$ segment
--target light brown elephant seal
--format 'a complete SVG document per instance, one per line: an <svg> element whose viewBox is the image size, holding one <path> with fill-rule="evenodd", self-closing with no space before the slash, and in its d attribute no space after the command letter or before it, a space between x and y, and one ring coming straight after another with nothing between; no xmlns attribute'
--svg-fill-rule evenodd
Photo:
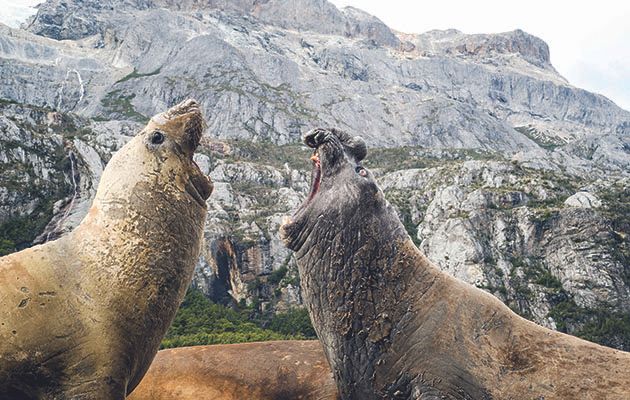
<svg viewBox="0 0 630 400"><path fill-rule="evenodd" d="M147 373L139 385L129 396L127 400L326 400L338 400L336 385L319 341L272 341L266 342L186 347L163 350L158 353Z"/></svg>
<svg viewBox="0 0 630 400"><path fill-rule="evenodd" d="M203 132L204 122L196 102L188 100L153 118L143 130L112 157L104 171L94 200L88 214L76 229L58 240L0 258L0 399L121 399L136 386L148 368L188 286L199 253L206 213L206 201L212 190L212 185L191 159Z"/></svg>
<svg viewBox="0 0 630 400"><path fill-rule="evenodd" d="M406 233L393 208L388 204L370 172L360 164L367 151L363 141L338 130L316 129L304 135L305 143L315 149L312 191L307 200L281 229L286 245L295 251L300 275L303 297L336 379L342 399L476 399L525 400L630 399L630 354L601 346L541 327L518 316L493 296L443 273L416 248Z"/></svg>

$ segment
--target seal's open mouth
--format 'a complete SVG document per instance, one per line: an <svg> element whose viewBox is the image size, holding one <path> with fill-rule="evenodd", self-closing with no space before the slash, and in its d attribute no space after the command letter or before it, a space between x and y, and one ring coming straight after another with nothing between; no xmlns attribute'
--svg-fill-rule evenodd
<svg viewBox="0 0 630 400"><path fill-rule="evenodd" d="M310 192L305 203L309 203L317 193L319 189L321 182L321 175L322 177L321 168L321 164L319 156L318 150L316 149L310 159L313 161L313 167L311 181L311 187Z"/></svg>
<svg viewBox="0 0 630 400"><path fill-rule="evenodd" d="M173 107L164 114L165 119L185 118L185 140L184 147L188 149L187 154L192 164L194 170L191 174L189 180L186 185L186 191L201 205L205 207L206 201L212 192L213 188L212 182L201 171L199 167L193 159L193 154L199 145L203 132L206 127L199 105L194 99L188 99Z"/></svg>
<svg viewBox="0 0 630 400"><path fill-rule="evenodd" d="M315 148L315 149L310 159L313 163L313 168L311 174L311 187L308 195L305 200L302 204L293 214L294 217L301 213L312 201L319 191L321 185L322 175L322 167L320 157L320 151L319 146L312 143L306 142L309 147Z"/></svg>
<svg viewBox="0 0 630 400"><path fill-rule="evenodd" d="M187 193L191 195L199 204L205 207L206 205L206 201L210 196L213 189L213 185L210 179L204 175L202 173L197 164L193 162L193 165L196 170L194 174L191 175L187 183L185 188Z"/></svg>

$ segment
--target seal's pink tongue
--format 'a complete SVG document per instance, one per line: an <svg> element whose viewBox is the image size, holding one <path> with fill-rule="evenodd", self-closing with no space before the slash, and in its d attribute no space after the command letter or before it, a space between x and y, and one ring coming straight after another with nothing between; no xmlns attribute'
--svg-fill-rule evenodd
<svg viewBox="0 0 630 400"><path fill-rule="evenodd" d="M319 189L321 181L321 164L318 152L316 150L310 159L313 161L313 165L311 189L306 202L310 202L317 193Z"/></svg>

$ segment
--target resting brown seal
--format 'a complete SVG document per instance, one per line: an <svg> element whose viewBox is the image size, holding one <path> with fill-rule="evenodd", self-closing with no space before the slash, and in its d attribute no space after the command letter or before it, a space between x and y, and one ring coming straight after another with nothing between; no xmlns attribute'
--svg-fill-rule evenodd
<svg viewBox="0 0 630 400"><path fill-rule="evenodd" d="M336 385L319 341L274 341L267 342L221 345L199 346L162 350L157 355L147 373L139 385L129 396L127 400L319 400L338 400Z"/></svg>
<svg viewBox="0 0 630 400"><path fill-rule="evenodd" d="M191 159L203 132L204 122L196 102L188 100L153 118L143 130L112 157L104 171L94 200L88 214L76 229L58 240L0 258L0 399L121 399L136 386L148 368L189 284L199 252L206 212L205 202L212 190L212 185Z"/></svg>
<svg viewBox="0 0 630 400"><path fill-rule="evenodd" d="M573 399L630 399L630 354L601 346L541 327L518 316L493 296L443 273L416 248L369 171L360 165L367 151L363 141L338 130L317 129L305 134L305 143L315 149L312 191L305 202L281 229L286 245L295 251L301 279L303 297L336 379L342 399Z"/></svg>

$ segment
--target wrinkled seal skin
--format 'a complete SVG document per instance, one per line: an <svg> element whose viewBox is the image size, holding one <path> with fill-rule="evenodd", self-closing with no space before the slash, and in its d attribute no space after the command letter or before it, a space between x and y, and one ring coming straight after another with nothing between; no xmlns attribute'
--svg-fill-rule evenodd
<svg viewBox="0 0 630 400"><path fill-rule="evenodd" d="M630 399L630 354L601 346L541 327L518 316L493 296L441 272L414 245L369 172L359 167L365 152L361 139L336 130L316 129L305 135L305 142L317 151L321 165L321 179L318 190L281 229L286 245L295 251L300 274L303 297L334 374L342 399L548 399Z"/></svg>
<svg viewBox="0 0 630 400"><path fill-rule="evenodd" d="M148 368L189 284L200 247L206 213L205 201L212 191L212 185L191 159L199 142L204 125L197 103L188 100L153 118L143 130L112 157L104 171L95 198L87 216L75 230L56 241L33 247L0 259L0 399L121 399L136 386Z"/></svg>
<svg viewBox="0 0 630 400"><path fill-rule="evenodd" d="M129 396L127 400L200 400L204 399L221 400L338 400L337 389L320 343L316 341L273 341L267 342L185 347L159 351L149 370L139 385Z"/></svg>

